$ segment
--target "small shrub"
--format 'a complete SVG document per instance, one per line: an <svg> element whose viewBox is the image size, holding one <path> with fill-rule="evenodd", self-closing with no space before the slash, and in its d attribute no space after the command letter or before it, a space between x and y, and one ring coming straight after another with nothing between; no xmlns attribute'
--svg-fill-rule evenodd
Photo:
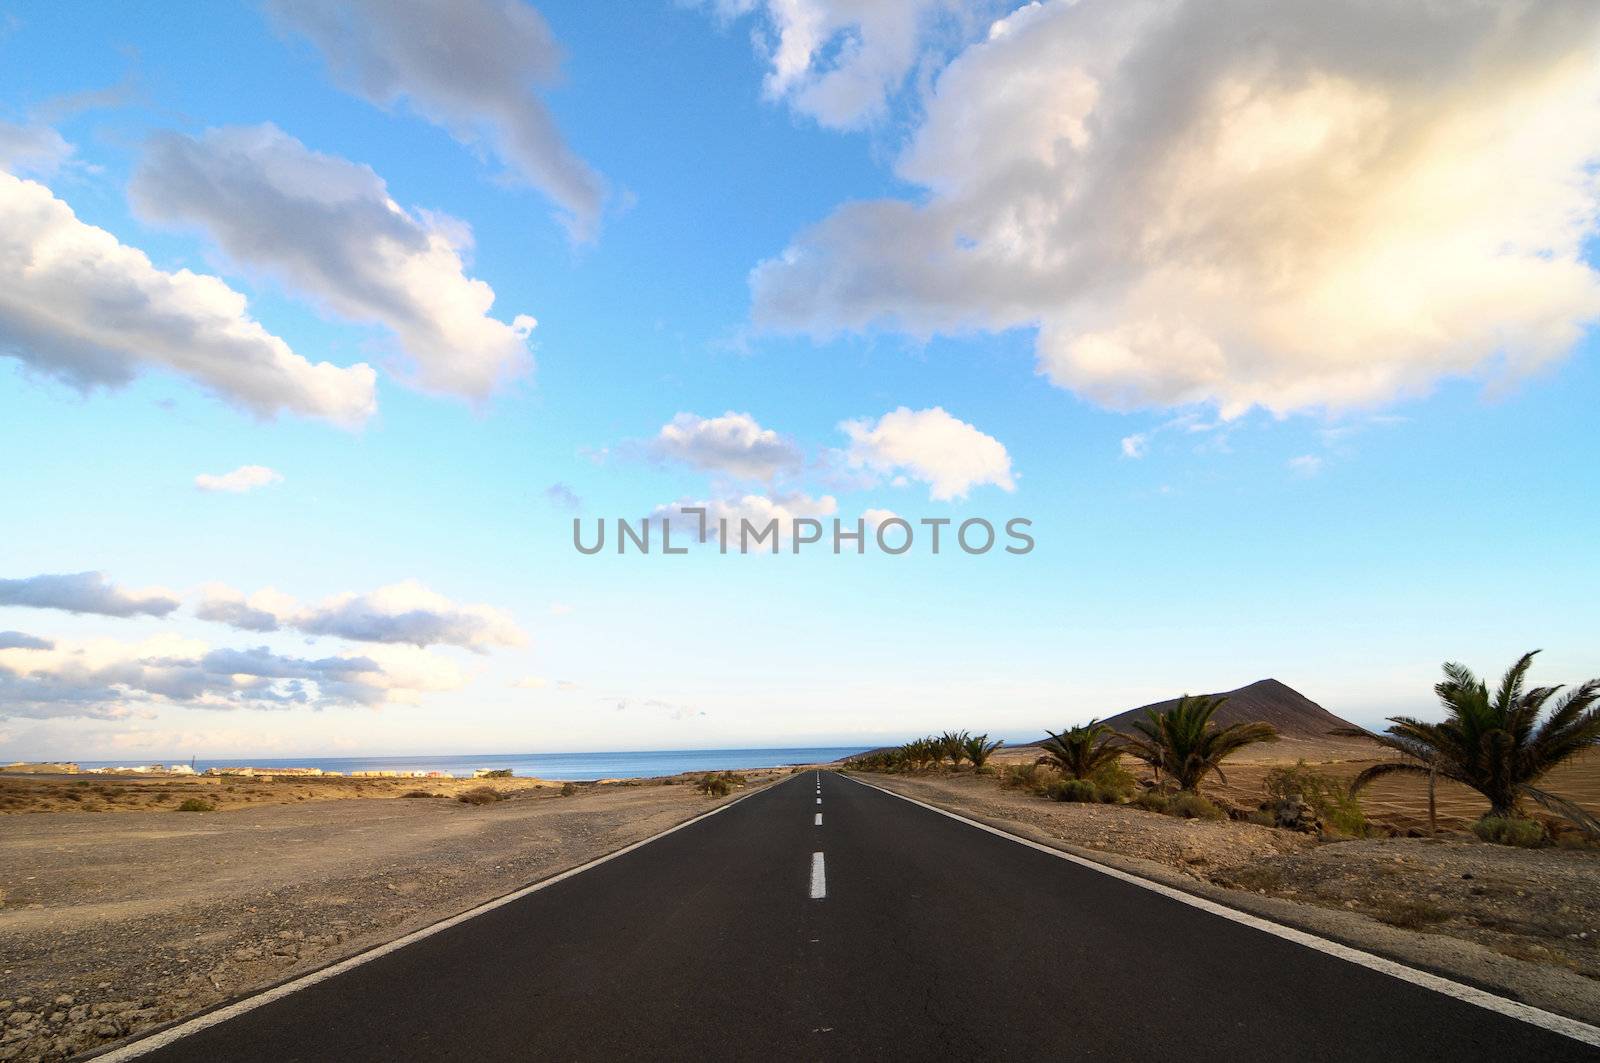
<svg viewBox="0 0 1600 1063"><path fill-rule="evenodd" d="M438 796L428 791L420 790L414 790L401 794L402 798L412 799L421 798L430 798Z"/></svg>
<svg viewBox="0 0 1600 1063"><path fill-rule="evenodd" d="M999 784L1002 788L1013 789L1040 790L1042 786L1042 778L1046 774L1037 763L1004 765L999 772Z"/></svg>
<svg viewBox="0 0 1600 1063"><path fill-rule="evenodd" d="M1107 803L1116 803L1128 800L1138 786L1132 773L1117 760L1111 760L1098 766L1089 778L1101 794L1100 799Z"/></svg>
<svg viewBox="0 0 1600 1063"><path fill-rule="evenodd" d="M732 790L732 782L723 775L708 773L699 780L695 790L707 796L719 797L728 795Z"/></svg>
<svg viewBox="0 0 1600 1063"><path fill-rule="evenodd" d="M579 792L579 788L573 783L569 781L564 783L561 788L559 794L562 798L576 796Z"/></svg>
<svg viewBox="0 0 1600 1063"><path fill-rule="evenodd" d="M187 798L178 806L177 811L182 812L208 812L215 811L216 806L212 802L198 798Z"/></svg>
<svg viewBox="0 0 1600 1063"><path fill-rule="evenodd" d="M484 772L480 777L493 779L508 778L512 777L512 769L496 769Z"/></svg>
<svg viewBox="0 0 1600 1063"><path fill-rule="evenodd" d="M1348 785L1327 775L1314 772L1302 758L1295 765L1275 767L1268 771L1263 782L1265 792L1274 804L1296 797L1313 810L1324 825L1339 833L1355 837L1368 834L1368 825L1358 801L1350 792Z"/></svg>
<svg viewBox="0 0 1600 1063"><path fill-rule="evenodd" d="M1543 846L1548 838L1544 826L1535 820L1525 818L1485 816L1473 826L1474 833L1484 842L1528 848Z"/></svg>
<svg viewBox="0 0 1600 1063"><path fill-rule="evenodd" d="M1226 818L1225 812L1215 804L1201 795L1190 792L1180 792L1170 800L1166 810L1168 814L1185 818L1212 820L1220 820Z"/></svg>
<svg viewBox="0 0 1600 1063"><path fill-rule="evenodd" d="M1048 794L1052 799L1065 802L1094 803L1101 801L1101 793L1092 781L1081 779L1069 779L1060 779L1051 785Z"/></svg>
<svg viewBox="0 0 1600 1063"><path fill-rule="evenodd" d="M1131 804L1144 810L1161 813L1166 813L1171 802L1168 796L1159 790L1147 789L1140 792L1131 800Z"/></svg>
<svg viewBox="0 0 1600 1063"><path fill-rule="evenodd" d="M492 804L507 799L506 795L492 787L486 786L481 786L466 791L456 797L458 801L465 804L477 806Z"/></svg>

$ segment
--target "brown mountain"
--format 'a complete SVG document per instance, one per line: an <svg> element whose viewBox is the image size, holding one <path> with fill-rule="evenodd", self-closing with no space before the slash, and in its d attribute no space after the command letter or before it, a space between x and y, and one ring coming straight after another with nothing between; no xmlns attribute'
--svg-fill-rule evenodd
<svg viewBox="0 0 1600 1063"><path fill-rule="evenodd" d="M1271 723L1284 738L1323 739L1335 728L1354 726L1280 681L1268 678L1225 693L1226 700L1212 718L1219 727L1243 722L1262 721ZM1104 721L1117 731L1130 732L1132 720L1143 719L1147 709L1161 711L1175 707L1177 698L1121 712Z"/></svg>

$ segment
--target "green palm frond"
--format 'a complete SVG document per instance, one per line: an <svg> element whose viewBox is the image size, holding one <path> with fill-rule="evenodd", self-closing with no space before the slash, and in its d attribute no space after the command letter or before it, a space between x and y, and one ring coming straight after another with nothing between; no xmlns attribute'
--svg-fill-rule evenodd
<svg viewBox="0 0 1600 1063"><path fill-rule="evenodd" d="M1537 651L1524 654L1507 670L1491 698L1488 687L1463 665L1452 661L1442 666L1446 678L1434 687L1446 714L1442 721L1430 723L1407 717L1392 717L1384 733L1370 733L1357 728L1339 729L1339 734L1366 738L1407 758L1395 765L1376 765L1357 776L1358 784L1391 772L1408 770L1425 773L1432 770L1478 791L1489 801L1492 816L1518 816L1522 796L1528 796L1572 820L1581 812L1576 805L1532 785L1558 764L1600 743L1600 680L1589 680L1560 697L1546 715L1546 707L1563 689L1560 685L1528 688L1527 678Z"/></svg>

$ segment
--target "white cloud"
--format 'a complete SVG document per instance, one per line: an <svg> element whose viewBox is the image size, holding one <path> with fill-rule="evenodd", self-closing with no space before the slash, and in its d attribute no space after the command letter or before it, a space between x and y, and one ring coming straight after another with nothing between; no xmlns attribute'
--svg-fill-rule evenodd
<svg viewBox="0 0 1600 1063"><path fill-rule="evenodd" d="M72 574L48 574L16 579L0 579L0 606L54 609L77 614L93 614L124 618L142 615L164 617L178 608L180 602L175 594L162 588L135 590L121 587L99 572L83 572Z"/></svg>
<svg viewBox="0 0 1600 1063"><path fill-rule="evenodd" d="M1113 409L1210 403L1230 418L1257 404L1277 412L1368 404L1422 391L1444 376L1527 373L1564 355L1600 311L1600 283L1581 252L1596 223L1600 16L1583 0L1525 4L1262 4L1240 0L1060 0L1023 6L945 68L895 169L920 197L847 203L751 275L757 322L820 334L882 325L917 335L1036 326L1038 369L1053 382Z"/></svg>
<svg viewBox="0 0 1600 1063"><path fill-rule="evenodd" d="M203 588L203 598L196 610L196 616L245 630L264 632L291 628L307 635L326 636L371 643L406 644L420 648L437 644L452 645L482 653L494 646L519 646L528 640L507 612L487 605L463 605L432 591L413 578L365 593L346 593L332 596L313 606L303 607L289 597L268 589L247 598L238 591L215 583Z"/></svg>
<svg viewBox="0 0 1600 1063"><path fill-rule="evenodd" d="M369 167L315 151L271 125L212 129L196 139L171 132L154 137L133 178L129 196L139 213L153 221L200 226L236 263L264 271L346 319L379 324L392 331L422 388L479 399L532 365L526 342L535 319L519 314L509 324L488 316L496 294L486 282L466 276L462 254L472 246L471 229L452 218L424 212L409 213L394 202L383 179Z"/></svg>
<svg viewBox="0 0 1600 1063"><path fill-rule="evenodd" d="M0 120L0 170L46 178L53 176L73 155L75 148L50 126L35 123L19 124Z"/></svg>
<svg viewBox="0 0 1600 1063"><path fill-rule="evenodd" d="M966 497L973 487L990 483L1010 492L1016 487L1007 449L995 439L937 407L915 412L902 406L874 422L867 420L846 421L840 426L853 441L842 457L850 468L888 475L900 472L930 486L930 497L941 502Z"/></svg>
<svg viewBox="0 0 1600 1063"><path fill-rule="evenodd" d="M897 513L889 509L877 508L870 508L863 511L863 518L869 527L875 528L892 519L901 519Z"/></svg>
<svg viewBox="0 0 1600 1063"><path fill-rule="evenodd" d="M558 680L556 683L556 689L560 691L567 692L575 691L581 689L581 684L573 681L565 680Z"/></svg>
<svg viewBox="0 0 1600 1063"><path fill-rule="evenodd" d="M245 297L218 279L181 270L171 273L156 269L144 253L120 243L110 232L80 222L70 208L42 185L0 171L0 354L18 358L30 367L82 389L123 386L145 368L164 368L188 377L220 397L264 417L284 411L355 425L375 410L374 371L364 363L346 367L307 361L248 315Z"/></svg>
<svg viewBox="0 0 1600 1063"><path fill-rule="evenodd" d="M730 411L721 416L709 419L682 412L661 429L650 449L656 456L728 475L737 479L770 480L780 473L798 469L804 459L801 451L792 441L769 429L765 429L749 414Z"/></svg>
<svg viewBox="0 0 1600 1063"><path fill-rule="evenodd" d="M1136 433L1122 438L1120 446L1123 456L1134 459L1142 458L1147 454L1149 442L1149 433Z"/></svg>
<svg viewBox="0 0 1600 1063"><path fill-rule="evenodd" d="M517 689L544 689L549 685L549 681L545 677L533 676L525 676L511 683L512 688Z"/></svg>
<svg viewBox="0 0 1600 1063"><path fill-rule="evenodd" d="M281 482L284 478L281 474L270 468L258 465L244 465L222 475L200 474L195 477L195 486L202 491L211 492L244 493L257 488Z"/></svg>
<svg viewBox="0 0 1600 1063"><path fill-rule="evenodd" d="M1286 463L1288 468L1297 475L1304 477L1314 476L1320 472L1324 465L1324 461L1321 457L1314 455L1301 455L1292 458Z"/></svg>
<svg viewBox="0 0 1600 1063"><path fill-rule="evenodd" d="M50 650L55 646L54 641L16 631L0 631L0 650L11 649Z"/></svg>
<svg viewBox="0 0 1600 1063"><path fill-rule="evenodd" d="M247 597L242 593L221 583L208 583L200 589L201 599L195 608L195 615L200 619L224 624L237 629L261 633L272 632L289 625L299 606L291 596L270 588L265 588Z"/></svg>
<svg viewBox="0 0 1600 1063"><path fill-rule="evenodd" d="M412 0L399 4L383 0L268 0L267 8L279 24L307 38L321 51L338 83L348 91L384 108L405 100L415 112L466 145L484 144L520 179L540 189L556 203L573 234L584 238L596 227L605 197L604 181L570 149L534 88L552 84L560 74L561 51L543 17L521 0Z"/></svg>
<svg viewBox="0 0 1600 1063"><path fill-rule="evenodd" d="M265 648L223 649L168 633L135 644L105 639L57 643L50 649L0 648L0 717L61 717L126 718L139 706L163 703L210 709L313 707L380 704L413 699L420 691L448 689L453 664L435 659L430 669L403 660L393 669L368 654L309 659L279 655Z"/></svg>
<svg viewBox="0 0 1600 1063"><path fill-rule="evenodd" d="M716 9L724 16L742 16L760 9L767 34L757 40L771 65L763 86L769 99L783 100L828 128L862 128L885 115L888 99L901 89L919 60L934 21L960 13L962 4L949 0L717 0Z"/></svg>
<svg viewBox="0 0 1600 1063"><path fill-rule="evenodd" d="M574 612L574 606L568 603L560 602L552 602L549 607L549 611L552 616L562 616L569 615Z"/></svg>

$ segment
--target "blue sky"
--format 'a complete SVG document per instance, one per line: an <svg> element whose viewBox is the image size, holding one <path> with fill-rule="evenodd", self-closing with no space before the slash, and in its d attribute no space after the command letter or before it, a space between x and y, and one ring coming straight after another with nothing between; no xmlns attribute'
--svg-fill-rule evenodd
<svg viewBox="0 0 1600 1063"><path fill-rule="evenodd" d="M1281 40L1272 71L1192 28L1180 3L1119 23L1102 4L967 7L907 0L875 22L824 0L782 10L759 3L602 5L481 0L462 21L459 54L485 56L520 33L558 45L501 83L405 47L416 24L362 3L328 5L355 37L324 31L302 6L0 4L0 165L14 203L51 204L57 229L15 239L25 255L94 225L166 273L219 277L266 332L350 386L335 417L265 398L232 349L195 349L211 378L133 340L78 330L89 281L72 271L0 304L0 444L6 449L0 628L54 644L0 651L0 758L520 751L865 742L955 726L1020 737L1160 698L1276 677L1359 723L1432 710L1430 686L1446 658L1494 672L1539 646L1541 680L1573 682L1600 672L1594 335L1595 100L1593 13L1559 4L1492 28L1467 4L1431 27L1334 3L1324 45L1306 47L1290 13L1262 15L1257 37ZM1033 521L1032 554L580 556L570 522L639 517L678 501L750 497L852 522L864 513ZM793 461L769 477L736 474L716 427L768 430ZM242 627L199 614L269 587L283 596L271 622ZM1433 43L1408 59L1340 54L1340 30ZM247 491L204 491L195 479L257 465L277 478ZM372 225L411 248L367 277ZM209 654L263 647L271 665L225 673ZM1166 48L1189 59L1166 87L1140 75ZM65 367L89 350L127 371L75 377ZM370 416L351 414L358 362L372 365ZM467 277L492 287L493 306L460 311ZM73 600L35 577L92 572ZM683 413L694 439L673 451L659 437ZM508 148L520 128L556 131L534 151ZM1554 43L1539 20L1560 17L1581 28ZM1492 101L1501 89L1523 109L1514 127ZM1468 44L1500 63L1495 93ZM227 180L246 198L207 200Z"/></svg>

